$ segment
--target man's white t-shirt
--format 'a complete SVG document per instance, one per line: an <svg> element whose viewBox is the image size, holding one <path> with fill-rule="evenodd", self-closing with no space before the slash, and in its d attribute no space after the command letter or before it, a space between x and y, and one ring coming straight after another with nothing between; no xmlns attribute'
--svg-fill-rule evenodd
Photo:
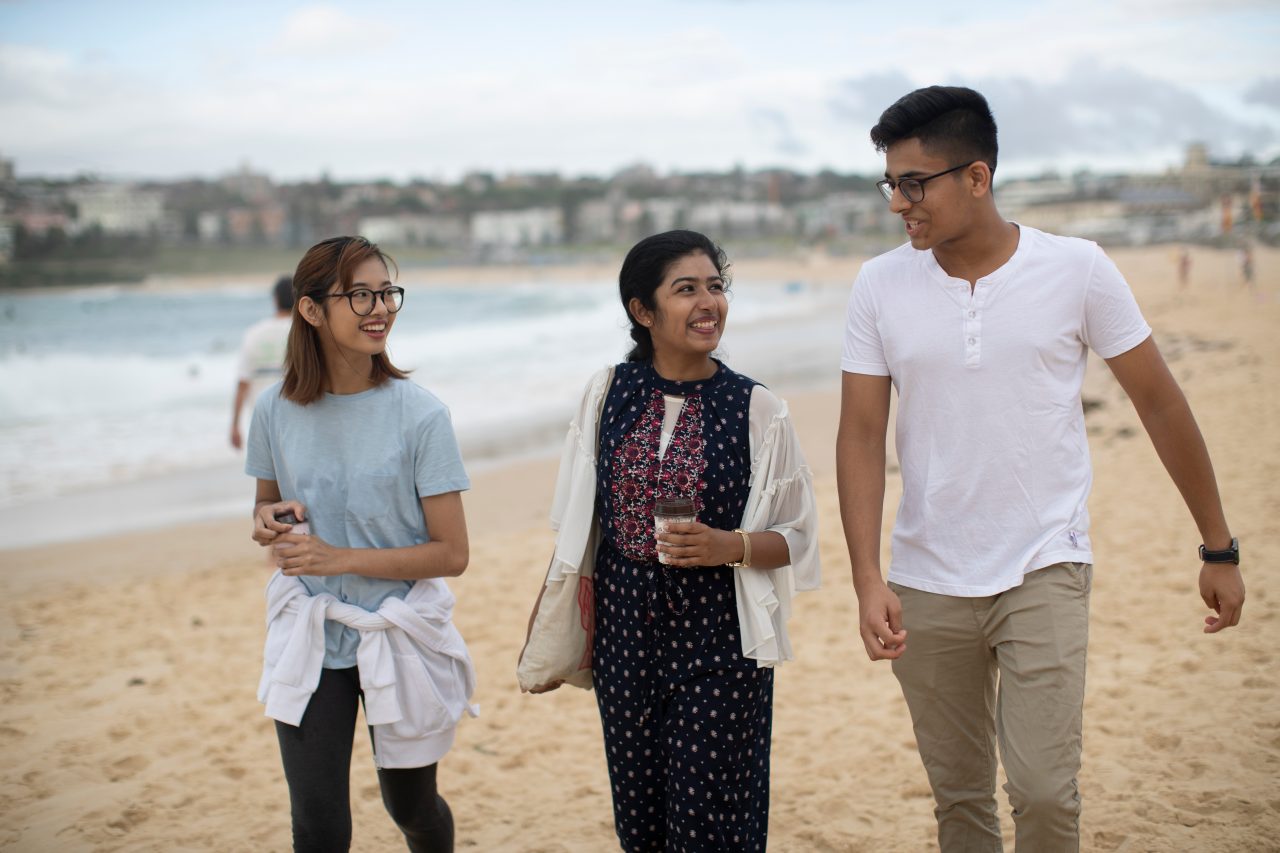
<svg viewBox="0 0 1280 853"><path fill-rule="evenodd" d="M1152 334L1120 272L1095 243L1021 227L1017 252L1002 267L978 281L972 292L968 281L946 275L930 251L917 251L907 244L865 263L856 279L849 302L842 365L845 372L891 377L899 398L895 436L904 489L893 532L889 580L909 588L962 597L990 596L1021 584L1024 573L1060 562L1092 562L1087 505L1092 475L1080 395L1089 348L1105 359L1120 355L1146 340Z"/></svg>

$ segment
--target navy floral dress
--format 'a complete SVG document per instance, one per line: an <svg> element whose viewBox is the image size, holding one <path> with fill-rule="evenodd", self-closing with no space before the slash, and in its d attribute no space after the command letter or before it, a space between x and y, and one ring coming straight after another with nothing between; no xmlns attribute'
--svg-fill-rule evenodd
<svg viewBox="0 0 1280 853"><path fill-rule="evenodd" d="M689 382L665 381L647 361L618 364L601 414L596 506L603 534L595 565L596 624L593 645L593 679L602 720L618 837L626 851L764 851L768 821L772 671L742 656L732 567L688 568L662 566L657 560L652 508L657 497L693 498L700 522L729 531L739 526L750 487L749 405L754 382L722 365L711 379ZM660 433L665 411L664 393L685 399L664 457L659 458Z"/></svg>

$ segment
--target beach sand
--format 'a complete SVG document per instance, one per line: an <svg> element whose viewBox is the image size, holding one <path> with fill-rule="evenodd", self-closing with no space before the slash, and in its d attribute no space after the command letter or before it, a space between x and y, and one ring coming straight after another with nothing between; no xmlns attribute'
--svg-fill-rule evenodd
<svg viewBox="0 0 1280 853"><path fill-rule="evenodd" d="M1241 288L1232 252L1193 249L1192 285L1179 292L1172 248L1114 251L1195 411L1213 455L1231 525L1242 542L1249 595L1241 627L1209 637L1199 631L1205 610L1196 593L1198 534L1123 394L1101 364L1091 365L1085 393L1096 476L1091 506L1097 559L1084 736L1082 846L1090 851L1280 850L1280 627L1274 600L1280 561L1280 390L1280 252L1257 251L1258 295ZM244 519L0 552L2 662L0 848L29 851L288 850L288 801L271 723L255 700L264 630L262 593L268 571ZM556 462L537 458L477 474L466 504L472 539L471 567L455 582L458 621L479 671L481 718L462 722L455 748L441 763L440 785L454 812L460 851L601 851L616 849L594 696L570 687L536 698L518 693L513 668L552 543L544 521ZM797 599L792 631L798 660L780 669L776 685L770 842L774 851L913 851L933 848L932 802L899 690L887 665L868 662L855 632L856 607L839 520L832 456L838 410L837 365L825 387L788 396L816 477L825 586ZM359 730L351 775L356 851L404 849L380 802L366 734ZM885 544L901 486L891 473L886 499ZM850 261L840 274L851 282L857 266ZM1012 825L1001 794L1007 844Z"/></svg>

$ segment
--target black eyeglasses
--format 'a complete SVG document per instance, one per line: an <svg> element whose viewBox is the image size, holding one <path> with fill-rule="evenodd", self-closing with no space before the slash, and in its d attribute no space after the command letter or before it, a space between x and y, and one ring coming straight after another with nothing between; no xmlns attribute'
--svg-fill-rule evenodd
<svg viewBox="0 0 1280 853"><path fill-rule="evenodd" d="M372 313L377 297L381 296L388 313L396 313L403 305L405 290L400 287L389 287L382 290L376 291L365 288L360 288L340 293L326 294L325 298L343 297L348 299L352 312L358 316L366 316Z"/></svg>
<svg viewBox="0 0 1280 853"><path fill-rule="evenodd" d="M923 184L928 181L938 177L943 176L967 167L971 163L964 163L952 167L946 170L920 178L905 178L897 182L887 179L877 182L876 186L886 201L891 202L895 188L901 191L902 195L911 203L918 203L924 200L925 194Z"/></svg>

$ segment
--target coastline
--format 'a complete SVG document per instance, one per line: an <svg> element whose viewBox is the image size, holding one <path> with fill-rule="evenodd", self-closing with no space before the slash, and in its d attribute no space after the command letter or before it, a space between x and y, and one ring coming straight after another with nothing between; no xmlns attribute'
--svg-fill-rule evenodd
<svg viewBox="0 0 1280 853"><path fill-rule="evenodd" d="M1085 720L1083 850L1266 850L1280 832L1280 802L1272 792L1280 759L1280 678L1275 674L1280 622L1271 603L1280 573L1280 435L1271 427L1280 415L1280 252L1258 252L1258 297L1240 288L1230 252L1196 251L1191 287L1178 290L1169 247L1111 253L1131 283L1209 443L1233 531L1242 541L1249 596L1241 626L1214 637L1199 633L1204 608L1195 594L1195 529L1118 385L1094 359L1084 387L1096 481L1090 505L1097 558ZM264 560L247 533L243 516L0 552L0 635L6 646L0 735L6 754L0 847L62 850L287 849L288 805L272 728L254 699L261 653ZM553 540L544 520L555 478L555 456L537 455L472 471L473 489L463 497L472 537L471 567L450 585L458 599L456 619L479 669L481 718L462 722L454 749L441 764L440 788L454 812L459 847L495 851L597 851L613 845L611 814L594 697L567 688L539 698L518 694L514 664ZM838 366L810 390L784 391L814 473L820 511L823 589L797 597L791 629L798 659L778 671L774 722L771 847L779 851L933 849L932 803L900 693L888 667L867 662L855 632L856 609L839 521L833 454L838 407ZM365 733L357 730L352 772L356 849L394 849L400 842L380 803ZM883 550L901 486L892 472L887 486ZM852 282L856 263L841 262L839 281ZM1000 800L1007 844L1013 840L1006 805Z"/></svg>
<svg viewBox="0 0 1280 853"><path fill-rule="evenodd" d="M476 285L491 286L545 282L590 284L604 282L616 284L619 263L586 259L578 262L554 263L470 263L417 265L407 262L400 267L400 281L416 285L442 287ZM49 285L38 287L0 287L0 296L19 297L25 295L100 289L152 292L174 292L218 288L266 289L284 271L264 270L259 272L151 274L141 280ZM817 249L794 253L731 259L735 280L803 281L816 284L850 283L857 268L866 257L851 255L833 255ZM304 250L300 248L297 254L300 259Z"/></svg>

